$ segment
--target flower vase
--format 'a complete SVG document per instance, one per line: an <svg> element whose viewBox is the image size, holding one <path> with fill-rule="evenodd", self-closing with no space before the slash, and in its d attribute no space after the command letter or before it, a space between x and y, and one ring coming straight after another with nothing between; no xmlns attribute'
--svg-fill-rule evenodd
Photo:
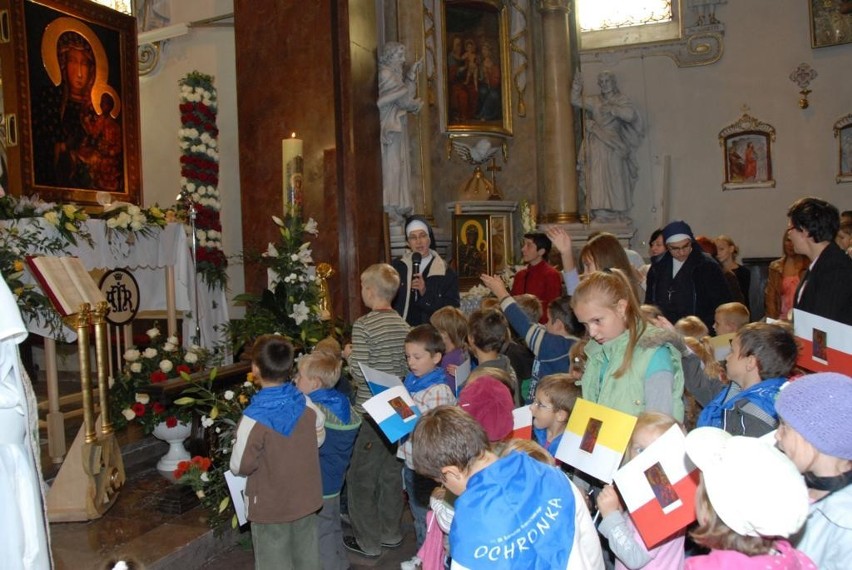
<svg viewBox="0 0 852 570"><path fill-rule="evenodd" d="M157 469L169 479L174 479L173 473L180 462L190 460L191 456L184 446L184 441L190 436L191 430L190 425L179 421L174 427L168 427L165 421L154 426L153 435L169 444L169 451L157 462Z"/></svg>

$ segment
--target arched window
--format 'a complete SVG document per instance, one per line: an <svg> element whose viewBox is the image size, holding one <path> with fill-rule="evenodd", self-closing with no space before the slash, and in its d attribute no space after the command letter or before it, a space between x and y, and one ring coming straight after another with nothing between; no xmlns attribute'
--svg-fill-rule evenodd
<svg viewBox="0 0 852 570"><path fill-rule="evenodd" d="M576 0L576 16L577 26L580 36L580 47L582 51L638 44L676 40L681 37L680 17L681 13L679 0Z"/></svg>

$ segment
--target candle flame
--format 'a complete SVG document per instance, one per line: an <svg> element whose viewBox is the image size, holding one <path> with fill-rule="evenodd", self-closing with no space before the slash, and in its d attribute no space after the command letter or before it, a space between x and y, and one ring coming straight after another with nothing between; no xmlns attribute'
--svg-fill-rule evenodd
<svg viewBox="0 0 852 570"><path fill-rule="evenodd" d="M295 138L294 139L296 138L296 133L294 132L291 133L291 138Z"/></svg>

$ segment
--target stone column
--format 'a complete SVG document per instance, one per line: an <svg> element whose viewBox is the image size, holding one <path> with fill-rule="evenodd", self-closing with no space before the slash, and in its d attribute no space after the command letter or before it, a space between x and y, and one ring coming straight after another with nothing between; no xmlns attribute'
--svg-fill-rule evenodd
<svg viewBox="0 0 852 570"><path fill-rule="evenodd" d="M568 19L570 0L538 0L538 9L541 15L543 69L543 113L542 130L539 134L539 148L543 149L545 156L543 163L544 201L541 218L543 222L556 223L579 222L576 165L576 147L574 138L573 113L570 97L573 75Z"/></svg>

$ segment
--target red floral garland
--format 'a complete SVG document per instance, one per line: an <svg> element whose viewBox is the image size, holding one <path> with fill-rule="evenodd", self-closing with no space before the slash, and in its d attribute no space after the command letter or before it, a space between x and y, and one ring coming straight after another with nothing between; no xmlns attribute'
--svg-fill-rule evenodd
<svg viewBox="0 0 852 570"><path fill-rule="evenodd" d="M195 222L197 251L196 267L203 280L211 287L224 288L227 281L227 258L222 248L220 212L221 205L217 188L219 180L218 145L218 129L216 125L217 98L212 76L193 71L179 82L181 87L181 101L179 108L181 115L180 145L182 149L181 164L181 188L196 204L196 218Z"/></svg>

